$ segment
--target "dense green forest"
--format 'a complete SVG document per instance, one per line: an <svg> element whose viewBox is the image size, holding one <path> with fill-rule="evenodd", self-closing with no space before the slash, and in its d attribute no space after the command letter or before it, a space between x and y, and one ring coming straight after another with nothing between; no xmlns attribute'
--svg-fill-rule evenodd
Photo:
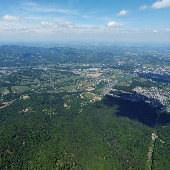
<svg viewBox="0 0 170 170"><path fill-rule="evenodd" d="M154 129L138 121L117 115L120 111L122 106L118 103L114 103L110 98L106 97L103 101L85 106L81 113L78 112L80 103L80 99L76 93L70 94L73 102L71 105L70 109L64 108L63 96L68 95L64 93L59 95L43 93L44 94L38 94L30 93L30 99L25 100L21 99L5 109L0 110L0 132L1 136L0 141L0 147L1 157L0 162L1 169L145 169L146 167L148 148L151 142L151 134ZM154 156L154 169L168 169L169 165L169 156L169 150L164 147L169 145L169 138L167 129L162 127L155 129L162 140L166 141L165 145L158 141L156 142ZM133 110L137 112L138 115L141 112L132 104ZM126 111L131 109L127 107L124 107ZM149 114L145 108L142 109ZM23 110L28 107L27 111Z"/></svg>
<svg viewBox="0 0 170 170"><path fill-rule="evenodd" d="M6 109L0 111L1 118L0 129L1 137L0 141L1 151L1 169L106 169L131 169L144 169L147 157L148 147L150 140L151 129L144 125L135 121L131 121L127 118L120 118L116 116L118 106L114 105L110 106L101 102L89 105L84 108L83 112L78 113L79 100L76 93L71 95L74 102L74 106L68 110L63 107L62 95L37 94L30 94L30 100L19 100ZM30 108L27 113L23 109L28 107Z"/></svg>

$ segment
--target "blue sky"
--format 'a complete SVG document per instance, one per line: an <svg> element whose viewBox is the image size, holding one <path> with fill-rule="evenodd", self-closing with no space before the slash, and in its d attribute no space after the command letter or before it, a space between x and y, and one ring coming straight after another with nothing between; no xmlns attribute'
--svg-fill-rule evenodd
<svg viewBox="0 0 170 170"><path fill-rule="evenodd" d="M57 41L64 40L68 41L75 40L116 41L133 41L170 42L170 0L97 0L23 0L0 0L0 37L1 41Z"/></svg>

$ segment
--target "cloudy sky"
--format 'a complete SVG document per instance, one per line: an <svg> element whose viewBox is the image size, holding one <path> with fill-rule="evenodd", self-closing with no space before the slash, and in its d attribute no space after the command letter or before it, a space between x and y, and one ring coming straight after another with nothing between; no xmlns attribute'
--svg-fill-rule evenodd
<svg viewBox="0 0 170 170"><path fill-rule="evenodd" d="M170 42L170 0L31 0L0 0L0 41L7 41L11 42L18 41L57 41L64 40L68 41L75 40L82 40L118 41L129 41L160 42Z"/></svg>

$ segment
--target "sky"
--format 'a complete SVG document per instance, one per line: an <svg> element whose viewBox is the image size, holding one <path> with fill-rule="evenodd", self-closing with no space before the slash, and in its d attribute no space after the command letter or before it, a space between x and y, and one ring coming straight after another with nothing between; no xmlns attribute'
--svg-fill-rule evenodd
<svg viewBox="0 0 170 170"><path fill-rule="evenodd" d="M75 41L97 41L140 42L170 42L170 0L0 0L0 42L7 41L5 42L26 41Z"/></svg>

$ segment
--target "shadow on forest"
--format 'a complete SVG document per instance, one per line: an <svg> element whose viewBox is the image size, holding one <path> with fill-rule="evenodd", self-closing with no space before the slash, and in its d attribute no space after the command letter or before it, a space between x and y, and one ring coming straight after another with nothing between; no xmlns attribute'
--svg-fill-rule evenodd
<svg viewBox="0 0 170 170"><path fill-rule="evenodd" d="M104 103L109 106L117 105L118 107L118 111L116 114L117 116L128 117L128 118L136 120L150 127L153 127L158 124L159 125L164 125L168 123L170 123L170 114L165 113L167 112L161 112L162 108L163 110L163 106L161 104L155 108L150 105L144 101L137 101L133 102L129 100L125 100L120 98L116 98L108 95L109 96L105 96ZM162 113L160 114L159 114L160 112Z"/></svg>

